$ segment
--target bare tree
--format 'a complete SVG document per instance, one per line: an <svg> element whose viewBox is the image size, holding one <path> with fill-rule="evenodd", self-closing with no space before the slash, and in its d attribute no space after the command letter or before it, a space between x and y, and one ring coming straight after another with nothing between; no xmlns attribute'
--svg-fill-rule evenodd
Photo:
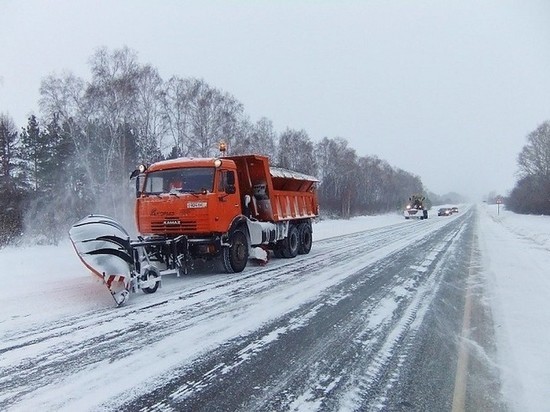
<svg viewBox="0 0 550 412"><path fill-rule="evenodd" d="M204 157L208 157L216 155L218 148L218 143L223 140L227 142L230 148L234 140L239 129L238 127L243 111L243 106L232 96L210 87L202 80L196 80L192 86L191 113L191 137L190 146L194 155Z"/></svg>
<svg viewBox="0 0 550 412"><path fill-rule="evenodd" d="M137 155L137 136L140 131L134 124L139 116L137 108L139 100L138 92L139 77L143 72L135 53L126 48L110 52L104 48L97 51L90 60L92 79L88 84L70 74L66 74L59 78L52 75L43 80L40 91L41 95L40 106L45 119L51 122L54 118L59 120L64 134L68 134L74 145L75 159L74 163L77 170L73 174L75 186L86 186L85 192L91 201L89 206L93 207L93 201L106 200L110 205L108 209L119 215L125 215L129 207L119 199L120 190L113 190L127 185L128 171L135 167Z"/></svg>
<svg viewBox="0 0 550 412"><path fill-rule="evenodd" d="M375 213L383 209L382 206L382 200L384 196L384 187L383 170L386 162L375 156L365 156L358 159L361 178L360 184L358 188L358 197L360 205L360 209L365 213Z"/></svg>
<svg viewBox="0 0 550 412"><path fill-rule="evenodd" d="M231 151L232 154L260 154L265 155L275 160L276 155L276 135L272 123L268 118L262 118L254 124L252 124L246 119L241 122L238 133L236 134L238 137L234 139Z"/></svg>
<svg viewBox="0 0 550 412"><path fill-rule="evenodd" d="M507 199L507 207L511 210L520 213L550 214L550 121L546 121L527 136L528 143L523 148L518 157L518 163L520 180L519 180Z"/></svg>
<svg viewBox="0 0 550 412"><path fill-rule="evenodd" d="M131 149L129 146L136 143L128 139L128 125L132 126L132 121L136 114L136 103L138 96L138 81L141 69L137 61L137 54L125 47L110 54L106 48L98 49L90 60L92 76L92 80L86 90L86 97L90 104L96 122L103 130L100 136L104 137L101 154L105 165L105 177L102 181L109 181L113 177L127 172L135 162L128 158L128 154Z"/></svg>
<svg viewBox="0 0 550 412"><path fill-rule="evenodd" d="M79 170L73 170L71 174L75 176L81 174L85 176L88 187L94 188L99 186L98 176L91 160L95 157L93 142L93 136L87 133L92 116L90 105L85 96L85 82L68 72L59 77L52 75L48 76L42 80L40 90L40 97L39 101L42 117L46 123L55 123L63 130L59 132L65 134L74 146L74 164Z"/></svg>
<svg viewBox="0 0 550 412"><path fill-rule="evenodd" d="M314 151L314 146L306 132L303 130L298 131L287 128L280 136L279 140L277 161L277 165L281 167L312 175L317 174L317 164Z"/></svg>
<svg viewBox="0 0 550 412"><path fill-rule="evenodd" d="M85 82L81 79L76 77L70 73L65 73L58 77L54 75L50 75L43 79L40 88L40 96L39 103L41 112L47 119L51 119L56 115L61 123L72 124L78 123L82 121L82 117L85 112L84 107L85 102L84 98L85 86Z"/></svg>
<svg viewBox="0 0 550 412"><path fill-rule="evenodd" d="M169 133L174 143L173 155L178 156L195 156L208 157L216 155L219 141L224 141L229 144L230 150L240 130L244 110L242 104L232 96L211 87L202 79L181 79L173 76L167 83L164 94L164 104Z"/></svg>
<svg viewBox="0 0 550 412"><path fill-rule="evenodd" d="M343 138L330 139L325 137L321 142L316 145L315 150L316 159L318 164L318 176L321 181L319 192L320 199L325 208L345 218L349 218L356 203L357 189L361 178L359 171L357 160L357 156L355 150L348 147L348 142Z"/></svg>
<svg viewBox="0 0 550 412"><path fill-rule="evenodd" d="M518 157L519 177L536 176L545 180L550 180L550 122L546 121L527 136L528 143L523 148Z"/></svg>
<svg viewBox="0 0 550 412"><path fill-rule="evenodd" d="M106 203L102 207L109 209L116 216L126 216L131 214L131 200L121 195L120 188L128 187L128 172L136 166L138 150L137 146L138 130L135 120L138 115L139 88L138 83L143 70L137 60L137 53L125 47L111 52L104 48L97 50L90 60L90 65L92 76L91 82L87 85L85 98L90 111L90 120L86 126L86 134L92 138L94 172L98 177L100 187L94 188L98 199Z"/></svg>
<svg viewBox="0 0 550 412"><path fill-rule="evenodd" d="M140 69L137 79L137 94L135 103L136 105L134 117L134 123L137 129L137 136L138 158L145 162L159 161L162 156L163 138L167 128L167 123L164 116L162 103L163 89L164 84L157 70L150 65L146 65Z"/></svg>
<svg viewBox="0 0 550 412"><path fill-rule="evenodd" d="M173 157L185 156L189 156L190 152L190 147L188 143L191 139L190 124L191 126L191 101L192 97L191 92L193 81L192 79L184 79L174 76L166 84L162 95L164 112L167 125L167 133L171 136L173 144Z"/></svg>

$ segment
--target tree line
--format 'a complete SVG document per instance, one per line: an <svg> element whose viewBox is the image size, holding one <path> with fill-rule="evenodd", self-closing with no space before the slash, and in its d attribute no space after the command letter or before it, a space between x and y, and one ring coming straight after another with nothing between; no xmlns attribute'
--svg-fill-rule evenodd
<svg viewBox="0 0 550 412"><path fill-rule="evenodd" d="M91 78L87 81L68 73L47 76L41 82L39 103L40 117L31 114L25 127L18 129L8 114L0 114L0 246L17 241L24 232L43 243L56 243L67 231L71 224L90 213L108 214L120 220L129 228L133 227L133 188L128 179L129 174L138 164L179 157L212 157L218 155L218 143L223 140L227 143L230 154L258 153L268 155L274 165L319 177L319 198L323 215L347 218L353 215L380 213L399 209L411 194L425 191L419 176L394 167L375 156L359 156L344 138L324 138L315 144L304 130L286 129L278 134L269 119L251 120L245 112L244 107L234 96L210 85L201 79L173 76L165 82L153 66L139 63L135 52L127 47L111 51L106 48L98 49L90 59Z"/></svg>
<svg viewBox="0 0 550 412"><path fill-rule="evenodd" d="M505 200L506 206L508 209L517 213L528 214L537 214L550 215L550 121L545 121L527 136L527 143L519 154L517 159L518 167L518 180L515 186Z"/></svg>

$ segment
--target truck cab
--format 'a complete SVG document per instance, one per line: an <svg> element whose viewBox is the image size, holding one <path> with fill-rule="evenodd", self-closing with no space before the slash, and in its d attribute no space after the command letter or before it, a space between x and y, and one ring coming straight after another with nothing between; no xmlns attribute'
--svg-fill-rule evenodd
<svg viewBox="0 0 550 412"><path fill-rule="evenodd" d="M232 221L242 212L239 189L236 183L236 167L234 161L223 159L176 159L156 163L145 170L138 186L135 212L135 216L138 229L141 234L175 236L183 234L193 236L221 234L227 231Z"/></svg>

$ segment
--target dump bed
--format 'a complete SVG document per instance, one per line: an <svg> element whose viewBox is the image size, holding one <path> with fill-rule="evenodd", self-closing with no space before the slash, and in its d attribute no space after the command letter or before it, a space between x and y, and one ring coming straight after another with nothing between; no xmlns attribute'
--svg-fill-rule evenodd
<svg viewBox="0 0 550 412"><path fill-rule="evenodd" d="M269 166L269 161L267 157L258 155L247 155L243 156L227 156L236 163L241 196L250 195L250 202L247 209L250 217L263 221L273 222L316 217L318 213L318 206L316 188L318 180L314 177L284 169Z"/></svg>

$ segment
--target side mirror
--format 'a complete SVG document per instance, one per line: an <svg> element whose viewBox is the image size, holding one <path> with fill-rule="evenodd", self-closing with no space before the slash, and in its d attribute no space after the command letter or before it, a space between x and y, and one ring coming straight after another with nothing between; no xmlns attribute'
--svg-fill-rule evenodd
<svg viewBox="0 0 550 412"><path fill-rule="evenodd" d="M141 164L131 173L130 178L131 179L138 176L138 175L142 174L147 170L147 166L145 164Z"/></svg>
<svg viewBox="0 0 550 412"><path fill-rule="evenodd" d="M136 198L139 198L141 195L143 191L144 177L146 176L142 174L138 174L136 177L135 182L135 186Z"/></svg>

